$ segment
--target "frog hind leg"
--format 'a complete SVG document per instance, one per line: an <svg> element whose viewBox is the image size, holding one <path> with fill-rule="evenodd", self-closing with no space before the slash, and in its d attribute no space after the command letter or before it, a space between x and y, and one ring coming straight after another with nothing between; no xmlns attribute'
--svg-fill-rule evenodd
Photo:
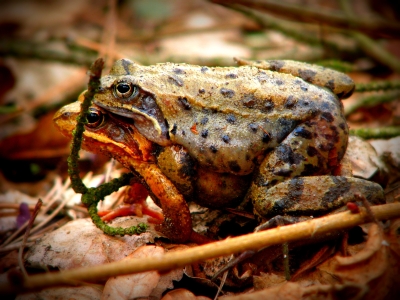
<svg viewBox="0 0 400 300"><path fill-rule="evenodd" d="M309 176L330 174L331 170L339 166L346 150L348 139L348 129L344 119L337 112L335 117L324 112L319 112L321 113L295 127L282 141L278 141L279 145L266 155L259 168L255 173L250 187L246 196L246 200L253 202L254 207L258 212L258 207L264 207L265 197L269 189L279 183L293 178ZM260 210L260 215L269 214L269 210L264 208Z"/></svg>
<svg viewBox="0 0 400 300"><path fill-rule="evenodd" d="M362 179L352 177L324 175L326 176L318 176L300 177L285 181L278 184L269 189L267 194L264 197L263 205L255 208L259 214L261 213L264 217L270 215L289 215L316 216L327 213L344 206L349 202L354 202L359 199L354 195L358 194L363 195L371 205L386 203L383 190L379 184Z"/></svg>

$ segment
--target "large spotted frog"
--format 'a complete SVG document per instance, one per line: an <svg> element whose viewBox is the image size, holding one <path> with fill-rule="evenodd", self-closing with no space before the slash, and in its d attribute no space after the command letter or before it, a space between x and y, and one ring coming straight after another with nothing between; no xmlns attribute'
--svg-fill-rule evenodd
<svg viewBox="0 0 400 300"><path fill-rule="evenodd" d="M206 67L183 64L166 63L149 66L141 66L125 59L116 62L107 76L102 77L101 86L94 98L88 117L83 146L90 151L102 152L118 160L137 174L148 188L151 195L162 208L165 218L161 230L171 239L177 241L196 240L191 224L191 219L186 200L192 200L204 206L218 208L252 203L254 212L262 222L276 215L320 215L341 207L347 202L354 199L354 193L362 193L369 201L377 203L384 201L381 187L374 183L348 176L340 176L340 163L345 153L348 141L348 129L340 99L350 96L354 88L354 82L345 74L313 65L291 61L264 61L252 62L238 59L239 67ZM65 135L70 136L79 110L79 101L61 109L55 116L55 123Z"/></svg>

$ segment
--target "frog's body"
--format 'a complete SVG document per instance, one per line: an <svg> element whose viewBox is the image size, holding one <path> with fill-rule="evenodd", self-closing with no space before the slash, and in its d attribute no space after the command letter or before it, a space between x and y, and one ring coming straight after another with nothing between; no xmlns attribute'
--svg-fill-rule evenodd
<svg viewBox="0 0 400 300"><path fill-rule="evenodd" d="M263 218L274 214L303 211L297 204L302 203L308 212L312 202L316 211L330 210L342 205L359 188L364 190L365 182L328 175L338 167L347 147L348 131L339 96L349 96L354 88L353 82L344 74L323 68L295 62L254 62L238 61L242 64L254 64L235 68L215 68L169 63L145 67L124 59L115 63L109 75L102 78L101 87L93 102L104 113L127 118L134 121L128 127L142 137L156 152L147 151L146 156L125 164L142 176L152 192L160 201L168 220L173 219L166 232L170 232L169 236L180 235L176 240L187 240L190 232L171 228L175 226L181 227L181 220L185 218L185 224L190 223L187 207L182 196L207 206L216 207L235 205L244 197L253 202L256 214ZM337 185L346 186L340 190L344 193L333 192L331 197L327 196L322 206L303 198L309 188L322 181L322 190L332 192ZM371 183L375 194L380 193L382 189ZM288 74L291 65L295 67L292 73L305 79ZM270 192L274 189L278 194L277 198ZM314 80L323 87L311 84ZM108 155L116 157L111 151L107 150ZM293 190L287 191L288 185ZM381 201L382 195L377 196Z"/></svg>

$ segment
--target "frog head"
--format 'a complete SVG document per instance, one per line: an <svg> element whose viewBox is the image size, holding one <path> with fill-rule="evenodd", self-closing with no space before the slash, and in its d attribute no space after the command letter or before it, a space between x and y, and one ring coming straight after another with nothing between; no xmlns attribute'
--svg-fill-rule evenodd
<svg viewBox="0 0 400 300"><path fill-rule="evenodd" d="M142 78L144 77L140 66L129 60L125 59L121 59L114 64L109 74L101 78L101 85L92 102L113 114L128 118L133 120L136 128L140 133L151 141L164 146L169 144L168 127L164 118L163 113L156 101L156 96L148 87L144 86Z"/></svg>
<svg viewBox="0 0 400 300"><path fill-rule="evenodd" d="M126 119L116 116L101 108L93 104L90 107L86 116L85 130L83 134L82 148L88 151L96 153L100 153L110 157L115 158L128 168L131 168L142 162L154 162L153 151L153 144L136 130L130 119ZM63 135L71 139L77 124L77 118L80 112L85 91L83 92L76 102L67 105L61 108L55 115L53 119L55 125L61 131Z"/></svg>

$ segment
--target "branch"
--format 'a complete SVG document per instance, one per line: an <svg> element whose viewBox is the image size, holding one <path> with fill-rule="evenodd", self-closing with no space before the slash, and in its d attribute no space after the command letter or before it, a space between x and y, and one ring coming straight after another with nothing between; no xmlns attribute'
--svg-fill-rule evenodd
<svg viewBox="0 0 400 300"><path fill-rule="evenodd" d="M82 268L59 272L52 272L30 276L25 279L19 278L20 281L14 285L9 283L0 285L0 293L23 292L58 285L68 285L75 284L79 281L93 281L113 276L143 272L152 270L165 271L184 266L195 262L241 252L248 250L258 250L273 245L313 238L317 235L339 230L348 229L371 220L365 209L361 208L360 213L354 214L349 211L331 215L291 225L276 228L260 232L253 233L179 251L167 253L161 257L154 257L126 260L86 268ZM400 203L393 203L371 207L372 212L378 220L389 219L400 217Z"/></svg>
<svg viewBox="0 0 400 300"><path fill-rule="evenodd" d="M388 139L400 136L400 126L387 126L389 127L369 128L351 129L350 132L351 135L355 135L365 139Z"/></svg>
<svg viewBox="0 0 400 300"><path fill-rule="evenodd" d="M281 16L295 20L301 20L308 23L323 24L335 27L347 29L358 30L372 33L377 36L382 37L397 37L400 33L400 23L390 22L384 19L372 18L361 18L357 15L353 15L349 17L341 11L337 10L328 9L321 7L313 9L304 5L290 4L281 1L267 0L237 0L233 1L221 0L210 0L210 2L230 7L233 4L239 4L257 10L265 11L277 14Z"/></svg>

